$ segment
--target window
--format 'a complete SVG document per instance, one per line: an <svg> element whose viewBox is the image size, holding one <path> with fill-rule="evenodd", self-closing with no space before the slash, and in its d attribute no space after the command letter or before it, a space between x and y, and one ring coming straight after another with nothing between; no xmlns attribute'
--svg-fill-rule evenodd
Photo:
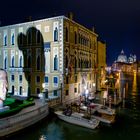
<svg viewBox="0 0 140 140"><path fill-rule="evenodd" d="M11 40L11 44L14 45L15 39L14 34L12 34Z"/></svg>
<svg viewBox="0 0 140 140"><path fill-rule="evenodd" d="M57 27L55 27L54 34L54 41L58 41L58 31Z"/></svg>
<svg viewBox="0 0 140 140"><path fill-rule="evenodd" d="M7 35L5 35L4 38L4 46L7 46Z"/></svg>
<svg viewBox="0 0 140 140"><path fill-rule="evenodd" d="M11 80L13 83L15 78L14 75L11 75Z"/></svg>
<svg viewBox="0 0 140 140"><path fill-rule="evenodd" d="M12 84L12 92L11 90L13 96L14 94L14 86Z"/></svg>
<svg viewBox="0 0 140 140"><path fill-rule="evenodd" d="M77 76L75 76L75 83L77 83Z"/></svg>
<svg viewBox="0 0 140 140"><path fill-rule="evenodd" d="M28 75L28 83L32 82L31 81L31 77L32 76Z"/></svg>
<svg viewBox="0 0 140 140"><path fill-rule="evenodd" d="M54 96L57 96L57 90L54 90Z"/></svg>
<svg viewBox="0 0 140 140"><path fill-rule="evenodd" d="M4 69L7 69L7 57L5 57L4 62Z"/></svg>
<svg viewBox="0 0 140 140"><path fill-rule="evenodd" d="M48 83L48 76L45 76L45 83Z"/></svg>
<svg viewBox="0 0 140 140"><path fill-rule="evenodd" d="M70 83L69 82L69 77L67 75L66 80L66 84Z"/></svg>
<svg viewBox="0 0 140 140"><path fill-rule="evenodd" d="M54 77L54 81L53 79L54 83L54 84L58 84L58 77Z"/></svg>
<svg viewBox="0 0 140 140"><path fill-rule="evenodd" d="M14 67L14 63L15 59L14 61L14 55L12 58L12 67Z"/></svg>
<svg viewBox="0 0 140 140"><path fill-rule="evenodd" d="M40 88L37 88L36 91L38 95L40 92Z"/></svg>
<svg viewBox="0 0 140 140"><path fill-rule="evenodd" d="M54 70L58 70L58 59L57 55L55 55L54 60Z"/></svg>
<svg viewBox="0 0 140 140"><path fill-rule="evenodd" d="M28 63L27 67L30 68L31 68L31 56L28 56Z"/></svg>
<svg viewBox="0 0 140 140"><path fill-rule="evenodd" d="M22 75L19 75L19 82L22 82Z"/></svg>
<svg viewBox="0 0 140 140"><path fill-rule="evenodd" d="M35 69L40 70L40 63L41 65L40 60L40 56L38 56L37 59L37 67L36 65L37 68Z"/></svg>
<svg viewBox="0 0 140 140"><path fill-rule="evenodd" d="M66 42L68 42L68 30L67 26L65 30L66 34L65 36L66 38Z"/></svg>
<svg viewBox="0 0 140 140"><path fill-rule="evenodd" d="M58 77L53 77L54 86L58 86Z"/></svg>
<svg viewBox="0 0 140 140"><path fill-rule="evenodd" d="M20 56L19 65L19 67L22 67L22 56Z"/></svg>
<svg viewBox="0 0 140 140"><path fill-rule="evenodd" d="M22 95L22 87L20 85L19 91L19 95Z"/></svg>
<svg viewBox="0 0 140 140"><path fill-rule="evenodd" d="M28 43L30 46L31 42L31 37L32 39L31 34L31 29L28 33Z"/></svg>
<svg viewBox="0 0 140 140"><path fill-rule="evenodd" d="M69 95L69 90L66 90L66 96Z"/></svg>
<svg viewBox="0 0 140 140"><path fill-rule="evenodd" d="M36 82L39 83L40 83L40 76L36 76Z"/></svg>
<svg viewBox="0 0 140 140"><path fill-rule="evenodd" d="M75 30L75 44L77 44L77 34Z"/></svg>
<svg viewBox="0 0 140 140"><path fill-rule="evenodd" d="M74 92L77 93L77 88L74 88Z"/></svg>
<svg viewBox="0 0 140 140"><path fill-rule="evenodd" d="M23 34L21 32L18 39L19 43L19 45L23 45Z"/></svg>
<svg viewBox="0 0 140 140"><path fill-rule="evenodd" d="M65 58L66 62L65 65L67 69L68 67L68 56L66 54L66 60Z"/></svg>
<svg viewBox="0 0 140 140"><path fill-rule="evenodd" d="M41 43L41 35L39 31L37 31L36 34L36 41L37 43Z"/></svg>

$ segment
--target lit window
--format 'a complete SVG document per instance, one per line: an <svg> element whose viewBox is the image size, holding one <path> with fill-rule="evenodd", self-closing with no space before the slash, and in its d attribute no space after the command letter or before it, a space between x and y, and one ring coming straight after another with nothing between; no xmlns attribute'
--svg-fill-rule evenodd
<svg viewBox="0 0 140 140"><path fill-rule="evenodd" d="M45 76L45 83L48 83L48 76Z"/></svg>
<svg viewBox="0 0 140 140"><path fill-rule="evenodd" d="M54 84L58 84L58 77L54 77L54 81L53 79L54 83Z"/></svg>

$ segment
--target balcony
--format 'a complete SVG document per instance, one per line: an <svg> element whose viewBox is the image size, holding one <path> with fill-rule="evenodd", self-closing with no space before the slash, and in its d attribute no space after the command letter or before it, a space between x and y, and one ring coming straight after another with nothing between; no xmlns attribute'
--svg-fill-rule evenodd
<svg viewBox="0 0 140 140"><path fill-rule="evenodd" d="M17 72L30 71L31 73L32 69L32 68L19 67L9 67L9 71L12 72Z"/></svg>

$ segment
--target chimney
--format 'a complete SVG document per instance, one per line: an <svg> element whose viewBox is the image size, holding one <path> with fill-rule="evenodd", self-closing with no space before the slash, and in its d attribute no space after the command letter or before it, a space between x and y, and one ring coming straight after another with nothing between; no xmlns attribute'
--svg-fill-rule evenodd
<svg viewBox="0 0 140 140"><path fill-rule="evenodd" d="M71 12L69 13L68 14L68 18L72 20L73 20L73 13Z"/></svg>
<svg viewBox="0 0 140 140"><path fill-rule="evenodd" d="M93 25L92 30L94 33L95 31L95 29Z"/></svg>

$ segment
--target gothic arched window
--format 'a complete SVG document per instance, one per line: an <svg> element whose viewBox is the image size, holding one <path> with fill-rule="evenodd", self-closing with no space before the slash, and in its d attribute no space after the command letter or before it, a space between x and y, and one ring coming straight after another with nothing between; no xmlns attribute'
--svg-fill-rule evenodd
<svg viewBox="0 0 140 140"><path fill-rule="evenodd" d="M22 66L22 59L23 61L22 56L20 56L19 65L21 68Z"/></svg>
<svg viewBox="0 0 140 140"><path fill-rule="evenodd" d="M37 65L37 70L40 70L40 56L38 56L37 59L37 64L36 67Z"/></svg>
<svg viewBox="0 0 140 140"><path fill-rule="evenodd" d="M58 70L58 59L57 55L55 55L54 60L54 70Z"/></svg>
<svg viewBox="0 0 140 140"><path fill-rule="evenodd" d="M66 42L68 42L68 30L67 26L65 30L66 34L65 36L66 38Z"/></svg>
<svg viewBox="0 0 140 140"><path fill-rule="evenodd" d="M77 44L77 34L75 30L75 44Z"/></svg>
<svg viewBox="0 0 140 140"><path fill-rule="evenodd" d="M54 34L54 41L58 41L58 31L57 27L55 27Z"/></svg>
<svg viewBox="0 0 140 140"><path fill-rule="evenodd" d="M28 34L28 44L31 44L31 31L29 31Z"/></svg>
<svg viewBox="0 0 140 140"><path fill-rule="evenodd" d="M41 35L39 31L37 31L36 34L36 39L37 43L41 43Z"/></svg>
<svg viewBox="0 0 140 140"><path fill-rule="evenodd" d="M14 55L12 58L12 67L14 67Z"/></svg>
<svg viewBox="0 0 140 140"><path fill-rule="evenodd" d="M13 33L12 35L12 39L11 37L12 41L12 45L14 45L14 42L15 38Z"/></svg>
<svg viewBox="0 0 140 140"><path fill-rule="evenodd" d="M4 62L4 69L7 69L7 57L5 57Z"/></svg>
<svg viewBox="0 0 140 140"><path fill-rule="evenodd" d="M31 68L31 56L28 56L28 58L27 63L28 61L27 67L30 68Z"/></svg>
<svg viewBox="0 0 140 140"><path fill-rule="evenodd" d="M4 38L4 46L7 46L7 35L5 35Z"/></svg>
<svg viewBox="0 0 140 140"><path fill-rule="evenodd" d="M67 69L68 67L68 56L66 54L66 62L65 65Z"/></svg>

